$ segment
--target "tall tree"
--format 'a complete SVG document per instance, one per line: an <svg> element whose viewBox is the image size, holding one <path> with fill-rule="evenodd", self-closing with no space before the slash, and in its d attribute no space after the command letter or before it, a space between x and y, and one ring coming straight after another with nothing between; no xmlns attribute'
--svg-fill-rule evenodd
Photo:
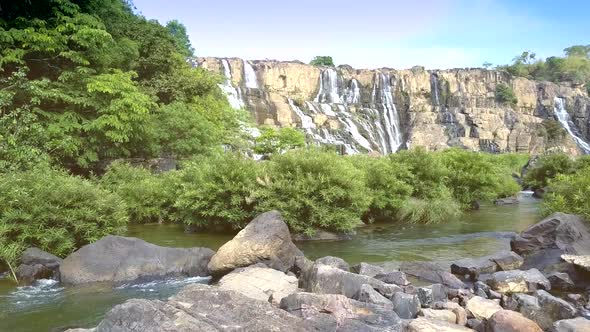
<svg viewBox="0 0 590 332"><path fill-rule="evenodd" d="M181 23L177 20L172 20L167 23L166 27L170 32L180 53L188 57L190 56L194 56L194 49L191 44L191 43L187 34L186 27Z"/></svg>

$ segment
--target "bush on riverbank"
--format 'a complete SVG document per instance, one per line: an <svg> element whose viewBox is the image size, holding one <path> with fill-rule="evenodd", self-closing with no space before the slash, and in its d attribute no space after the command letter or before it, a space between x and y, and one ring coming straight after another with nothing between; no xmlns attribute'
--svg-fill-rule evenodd
<svg viewBox="0 0 590 332"><path fill-rule="evenodd" d="M590 165L580 169L576 172L572 174L562 174L558 175L553 179L549 181L549 193L544 198L542 206L542 210L545 215L549 215L555 212L561 212L580 215L584 217L587 221L590 221L590 200L588 200L588 194L590 191Z"/></svg>
<svg viewBox="0 0 590 332"><path fill-rule="evenodd" d="M52 169L46 166L39 166L32 170L24 172L0 173L0 244L0 259L13 265L27 247L34 246L62 257L82 246L95 241L109 234L120 234L128 221L124 202L116 195L102 189L91 181L69 175L64 171Z"/></svg>
<svg viewBox="0 0 590 332"><path fill-rule="evenodd" d="M568 155L561 153L542 155L527 172L524 178L524 185L533 189L545 188L551 180L563 174L565 175L572 174L590 165L590 157L586 156L579 157L575 159Z"/></svg>

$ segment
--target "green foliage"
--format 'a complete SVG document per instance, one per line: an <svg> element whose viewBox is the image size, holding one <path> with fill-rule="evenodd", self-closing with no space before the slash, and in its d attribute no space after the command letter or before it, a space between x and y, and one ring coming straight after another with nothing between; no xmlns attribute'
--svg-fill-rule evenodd
<svg viewBox="0 0 590 332"><path fill-rule="evenodd" d="M102 187L116 194L123 199L127 208L130 222L135 223L166 222L171 221L171 216L176 197L176 178L177 172L168 172L160 174L153 174L147 169L136 167L123 163L114 163L109 167L107 172L100 178L99 182Z"/></svg>
<svg viewBox="0 0 590 332"><path fill-rule="evenodd" d="M542 127L539 134L542 136L547 138L549 142L559 142L564 139L567 135L567 131L563 127L558 121L552 119L548 119L541 123Z"/></svg>
<svg viewBox="0 0 590 332"><path fill-rule="evenodd" d="M517 105L518 101L518 100L511 86L508 85L503 83L500 83L496 85L496 99L499 103L506 104L513 107Z"/></svg>
<svg viewBox="0 0 590 332"><path fill-rule="evenodd" d="M188 225L213 229L217 227L224 229L240 229L254 217L255 197L257 166L256 162L236 154L225 153L206 157L200 157L184 165L178 176L179 186L177 198L174 206L175 210L174 218Z"/></svg>
<svg viewBox="0 0 590 332"><path fill-rule="evenodd" d="M331 56L316 56L311 60L310 64L316 66L335 66L333 60Z"/></svg>
<svg viewBox="0 0 590 332"><path fill-rule="evenodd" d="M260 177L260 189L257 196L259 201L256 211L261 212L274 209L279 210L292 230L298 233L304 232L310 234L317 228L347 232L355 228L361 221L361 217L370 204L370 198L364 183L364 176L363 172L355 168L348 159L329 152L297 150L273 157L264 169L264 175Z"/></svg>
<svg viewBox="0 0 590 332"><path fill-rule="evenodd" d="M168 21L166 27L170 32L170 33L174 39L175 43L178 48L180 53L185 56L188 57L194 56L194 49L191 44L186 31L186 27L183 24L176 20Z"/></svg>
<svg viewBox="0 0 590 332"><path fill-rule="evenodd" d="M588 200L588 192L590 192L590 167L585 167L572 174L559 174L553 179L549 181L550 191L544 198L542 206L543 213L546 215L556 212L561 212L580 215L584 217L587 221L590 221L590 200Z"/></svg>
<svg viewBox="0 0 590 332"><path fill-rule="evenodd" d="M492 67L493 65L493 64L487 61L486 61L481 65L486 69L488 69Z"/></svg>
<svg viewBox="0 0 590 332"><path fill-rule="evenodd" d="M119 234L124 228L127 222L127 216L124 203L119 197L100 188L91 182L45 166L41 166L29 171L0 174L0 223L0 259L9 262L13 265L27 247L35 246L62 257L82 246L109 234Z"/></svg>
<svg viewBox="0 0 590 332"><path fill-rule="evenodd" d="M445 187L440 187L435 198L422 199L413 197L405 201L401 206L397 213L397 218L402 221L410 223L421 223L425 224L432 223L439 223L451 220L457 218L461 215L461 206L452 197L449 191Z"/></svg>
<svg viewBox="0 0 590 332"><path fill-rule="evenodd" d="M524 178L524 185L534 189L547 187L550 179L554 178L561 174L570 174L576 171L576 164L574 160L567 155L559 153L560 154L551 154L542 156L537 160L532 168L528 170Z"/></svg>
<svg viewBox="0 0 590 332"><path fill-rule="evenodd" d="M271 154L282 153L292 149L300 148L305 146L305 135L297 129L288 127L277 129L270 127L261 128L261 135L255 139L254 152L260 154Z"/></svg>

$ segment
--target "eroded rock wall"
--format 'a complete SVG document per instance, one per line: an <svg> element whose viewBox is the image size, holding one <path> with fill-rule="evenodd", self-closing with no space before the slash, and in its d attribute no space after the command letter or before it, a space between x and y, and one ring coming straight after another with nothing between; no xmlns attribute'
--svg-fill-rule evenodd
<svg viewBox="0 0 590 332"><path fill-rule="evenodd" d="M249 110L257 123L280 127L289 126L303 128L311 142L340 146L344 153L364 153L369 152L390 153L402 148L422 146L429 150L439 150L454 146L462 147L477 151L542 153L549 150L560 150L573 155L584 153L584 142L590 141L590 98L583 88L511 77L504 72L480 69L427 70L418 67L408 70L396 70L385 68L373 70L358 70L345 65L335 68L311 66L300 62L247 61L237 58L198 58L192 63L227 77L224 87L236 105L240 103ZM501 83L511 86L518 100L517 106L512 107L496 102L496 86ZM560 100L564 106L560 123L556 108Z"/></svg>

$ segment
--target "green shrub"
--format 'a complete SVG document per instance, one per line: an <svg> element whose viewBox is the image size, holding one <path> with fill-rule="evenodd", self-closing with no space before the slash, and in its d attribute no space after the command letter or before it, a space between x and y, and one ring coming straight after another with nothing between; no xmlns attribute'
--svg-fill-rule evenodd
<svg viewBox="0 0 590 332"><path fill-rule="evenodd" d="M422 148L416 148L416 149L401 151L395 154L389 156L392 162L404 165L409 171L411 176L406 178L406 182L413 188L413 197L422 198L432 198L436 197L440 186L444 184L448 176L449 172L437 153L429 152Z"/></svg>
<svg viewBox="0 0 590 332"><path fill-rule="evenodd" d="M264 173L260 180L262 185L258 195L259 199L258 212L275 209L281 212L292 230L297 233L304 232L310 234L317 228L347 232L355 228L361 221L361 217L366 211L371 201L365 185L363 172L355 168L348 158L342 157L333 153L314 150L307 151L295 150L282 155L276 156L265 166Z"/></svg>
<svg viewBox="0 0 590 332"><path fill-rule="evenodd" d="M173 171L160 174L153 174L148 170L144 168L136 167L123 163L115 163L109 167L108 171L103 176L99 182L103 187L120 196L125 201L129 214L131 223L139 223L162 222L171 221L174 203L176 198L176 176L177 172Z"/></svg>
<svg viewBox="0 0 590 332"><path fill-rule="evenodd" d="M556 212L561 212L580 215L590 222L590 200L588 200L588 194L590 191L590 167L586 167L573 174L561 174L549 182L550 189L549 193L545 195L542 207L542 212L546 215Z"/></svg>
<svg viewBox="0 0 590 332"><path fill-rule="evenodd" d="M514 165L504 165L505 160L502 161L493 155L457 149L449 149L440 154L442 161L446 168L452 171L447 174L445 184L451 191L456 200L465 207L470 206L472 202L479 201L488 201L497 198L515 195L521 189L512 176L511 169ZM515 160L510 163L516 163Z"/></svg>
<svg viewBox="0 0 590 332"><path fill-rule="evenodd" d="M499 83L496 87L496 100L500 103L509 105L513 107L517 105L518 101L518 100L511 86L508 85L503 83Z"/></svg>
<svg viewBox="0 0 590 332"><path fill-rule="evenodd" d="M399 209L410 196L413 190L412 186L404 181L412 176L408 169L402 164L397 163L388 158L375 158L364 156L356 156L352 158L355 166L364 171L366 179L366 186L370 194L371 204L362 219L366 222L371 222L390 221L395 218Z"/></svg>
<svg viewBox="0 0 590 332"><path fill-rule="evenodd" d="M207 157L201 157L187 163L177 176L179 182L177 199L174 205L175 209L174 216L185 224L198 227L228 229L239 229L243 227L254 217L254 213L257 166L256 162L236 154L224 153Z"/></svg>
<svg viewBox="0 0 590 332"><path fill-rule="evenodd" d="M304 147L305 145L305 135L300 131L296 129L287 127L278 129L278 130L271 127L263 127L261 130L261 135L255 139L255 143L254 152L260 154L270 154L281 153L292 149Z"/></svg>
<svg viewBox="0 0 590 332"><path fill-rule="evenodd" d="M0 244L0 259L12 263L16 261L24 249L33 245L58 256L64 257L76 249L109 234L118 234L122 232L128 220L124 203L118 196L100 188L90 181L70 175L63 171L51 169L47 167L40 167L29 171L0 174Z"/></svg>
<svg viewBox="0 0 590 332"><path fill-rule="evenodd" d="M437 197L423 199L414 197L410 198L403 203L397 214L397 218L402 221L410 223L421 223L425 224L432 223L439 223L449 221L454 218L458 218L461 214L461 207L452 196L448 189L444 187L438 187L438 195L432 195Z"/></svg>
<svg viewBox="0 0 590 332"><path fill-rule="evenodd" d="M333 60L331 56L315 56L310 63L310 65L319 66L334 66L334 64Z"/></svg>
<svg viewBox="0 0 590 332"><path fill-rule="evenodd" d="M524 182L525 186L535 189L546 187L550 179L554 178L560 174L570 174L576 171L576 165L573 159L567 155L559 153L561 154L551 154L539 157L539 158L534 166L528 170L524 178Z"/></svg>

